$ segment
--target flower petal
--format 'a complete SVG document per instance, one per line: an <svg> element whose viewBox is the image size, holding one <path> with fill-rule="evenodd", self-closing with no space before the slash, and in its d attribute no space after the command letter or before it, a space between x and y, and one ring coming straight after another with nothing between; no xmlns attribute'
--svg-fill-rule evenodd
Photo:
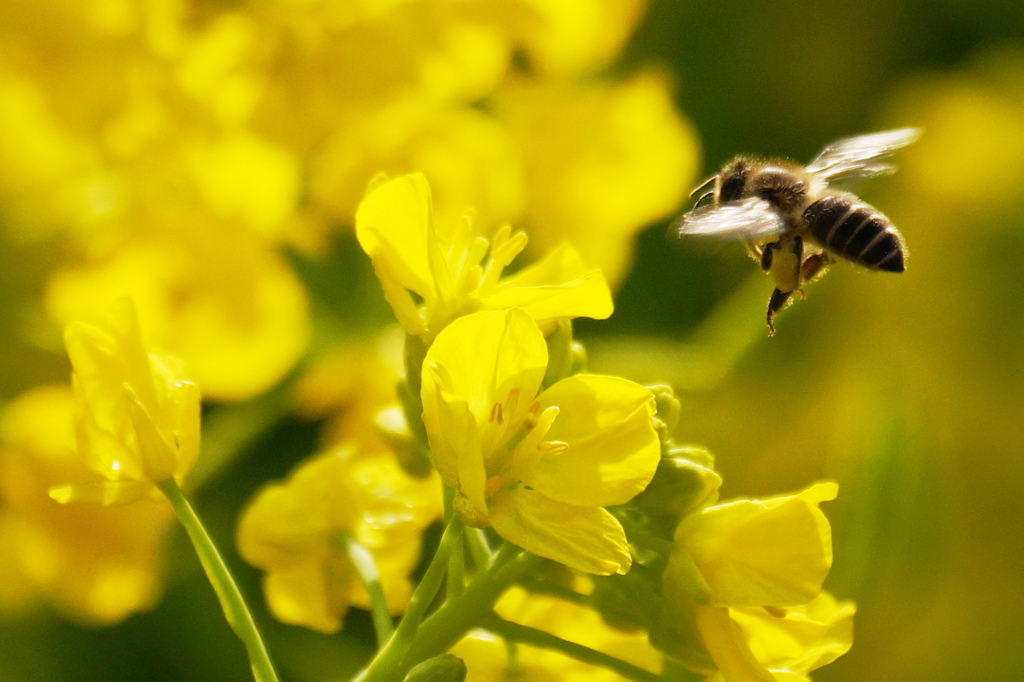
<svg viewBox="0 0 1024 682"><path fill-rule="evenodd" d="M418 173L398 177L379 184L372 188L360 204L356 213L356 236L364 251L375 261L382 258L386 265L385 271L392 275L400 285L426 298L434 295L433 277L429 261L428 234L431 219L431 195L429 186L423 175Z"/></svg>
<svg viewBox="0 0 1024 682"><path fill-rule="evenodd" d="M176 452L155 424L153 416L145 407L130 385L126 383L123 387L126 407L133 425L139 458L145 479L154 482L161 482L172 477L174 473Z"/></svg>
<svg viewBox="0 0 1024 682"><path fill-rule="evenodd" d="M748 644L746 633L731 619L729 608L698 606L696 610L696 621L703 643L718 669L718 674L721 680L731 682L775 682L775 678L755 657Z"/></svg>
<svg viewBox="0 0 1024 682"><path fill-rule="evenodd" d="M832 556L830 526L817 504L835 497L836 487L832 482L812 486L799 494L763 500L741 500L707 508L684 521L677 530L676 540L694 559L712 590L710 603L719 606L788 606L808 603L818 594L831 565Z"/></svg>
<svg viewBox="0 0 1024 682"><path fill-rule="evenodd" d="M567 244L561 244L549 253L540 261L501 281L493 293L483 299L484 306L491 309L520 307L541 325L551 321L564 318L587 317L595 319L607 319L613 311L613 304L610 290L601 270L586 267L577 251Z"/></svg>
<svg viewBox="0 0 1024 682"><path fill-rule="evenodd" d="M616 377L589 375L577 375L558 382L543 392L539 398L542 411L553 404L561 409L545 439L567 443L568 450L544 458L530 473L525 483L554 499L569 504L601 506L623 504L643 490L653 477L660 458L660 443L651 419L654 413L654 398L650 390L636 383Z"/></svg>
<svg viewBox="0 0 1024 682"><path fill-rule="evenodd" d="M747 632L751 649L757 658L770 670L786 670L805 675L832 662L851 648L853 639L853 619L856 609L851 601L839 602L827 592L823 592L814 600L805 606L787 609L784 616L771 615L764 609L730 609L732 618Z"/></svg>
<svg viewBox="0 0 1024 682"><path fill-rule="evenodd" d="M275 568L265 575L263 585L268 607L276 619L285 623L302 626L324 633L334 633L341 629L343 618L349 607L349 596L354 575L351 564L344 555L331 557L309 556L297 563L284 567Z"/></svg>
<svg viewBox="0 0 1024 682"><path fill-rule="evenodd" d="M555 501L536 491L521 486L514 490L497 495L491 500L490 515L493 529L505 539L536 555L551 559L582 572L599 575L625 574L632 564L624 531L618 521L603 508L594 506L577 506Z"/></svg>
<svg viewBox="0 0 1024 682"><path fill-rule="evenodd" d="M129 504L140 500L155 489L153 485L147 482L127 480L117 481L93 481L66 486L53 487L49 491L50 497L61 504L85 502L107 506Z"/></svg>

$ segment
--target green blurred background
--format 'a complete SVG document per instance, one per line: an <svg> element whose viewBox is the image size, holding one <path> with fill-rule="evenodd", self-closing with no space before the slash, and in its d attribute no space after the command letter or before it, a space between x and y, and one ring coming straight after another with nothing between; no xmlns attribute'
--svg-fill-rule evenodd
<svg viewBox="0 0 1024 682"><path fill-rule="evenodd" d="M640 234L635 269L617 293L616 312L609 322L579 322L594 370L676 386L684 406L679 437L711 448L725 481L723 497L776 494L828 477L840 483L840 498L825 509L833 522L835 565L827 587L858 604L855 644L850 654L814 674L815 680L1024 680L1024 673L1024 304L1024 3L1014 0L708 2L701 4L654 1L615 69L625 74L654 62L670 72L677 81L677 104L699 131L706 175L739 152L809 159L828 141L863 132L910 125L924 127L924 137L898 157L899 174L865 184L859 193L891 218L908 240L909 271L894 277L839 264L777 319L778 336L768 339L762 319L771 284L736 244L668 241L663 223ZM0 680L245 680L245 663L182 536L174 538L168 591L158 609L108 629L79 629L43 612L6 619L0 623ZM209 518L250 594L258 592L258 574L235 556L230 544L237 512L262 481L280 476L316 445L316 424L290 419L275 424L267 439L202 489L196 503ZM346 637L321 635L273 623L261 610L270 642L290 680L327 679L369 651L373 640L365 613L353 612ZM304 276L323 300L355 305L345 285L368 281L370 269L350 241L341 242L330 263L302 264ZM21 262L19 271L0 270L0 321L10 326L22 321L16 301L30 299L42 284L42 268L33 275L33 253L8 244L7 262ZM5 379L6 396L39 380L63 381L66 373L7 338L0 345L21 358ZM358 313L369 326L387 313L375 289L361 285Z"/></svg>
<svg viewBox="0 0 1024 682"><path fill-rule="evenodd" d="M631 59L664 58L680 74L680 104L700 131L708 174L734 153L749 152L808 160L828 141L847 135L908 125L924 128L922 140L902 154L897 175L863 184L858 192L900 226L909 246L908 272L891 277L840 264L778 318L778 336L765 339L761 319L770 284L735 247L710 248L703 241L667 248L660 226L642 236L638 268L622 290L614 319L601 330L651 334L652 355L620 358L617 341L594 343L593 359L647 380L669 377L684 392L684 436L715 452L727 496L797 488L818 477L838 480L841 497L826 510L833 522L835 562L827 587L858 604L855 645L848 655L813 675L819 680L1024 680L1024 394L1024 266L1024 4L1016 2L794 2L656 3L629 50ZM753 337L736 338L746 319Z"/></svg>

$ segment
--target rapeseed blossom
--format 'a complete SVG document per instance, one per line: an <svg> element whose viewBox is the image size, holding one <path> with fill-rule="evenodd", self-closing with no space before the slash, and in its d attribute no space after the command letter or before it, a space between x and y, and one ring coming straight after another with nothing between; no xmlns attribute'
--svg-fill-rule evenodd
<svg viewBox="0 0 1024 682"><path fill-rule="evenodd" d="M696 649L675 652L697 668L716 672L724 682L751 680L794 679L846 652L852 640L852 605L838 603L821 591L832 560L830 527L818 504L835 498L838 487L832 483L818 483L797 494L759 500L739 500L706 507L685 518L676 530L676 548L669 560L664 583L670 611L677 623L690 623L700 642Z"/></svg>
<svg viewBox="0 0 1024 682"><path fill-rule="evenodd" d="M672 468L674 420L661 409L667 394L619 377L580 373L581 348L567 320L610 316L613 288L629 269L636 231L676 209L698 165L696 136L673 106L670 79L649 68L617 80L606 71L646 8L643 0L511 0L367 0L356 3L89 1L79 4L11 0L0 7L0 230L25 243L61 240L62 256L46 263L44 312L64 325L74 373L78 449L89 468L48 466L71 451L14 404L4 427L0 540L15 538L22 575L45 599L78 620L109 624L156 602L167 505L149 500L164 495L186 527L231 624L245 643L258 681L277 678L237 589L180 488L199 450L199 385L214 402L269 397L254 412L269 423L290 409L305 418L326 419L317 452L254 497L238 522L240 554L263 571L264 600L278 620L325 632L339 630L350 607L371 609L381 648L366 672L369 680L403 679L406 669L450 651L465 658L471 678L616 679L614 658L641 677L679 663L726 680L804 675L847 649L852 608L819 591L831 560L828 528L816 505L831 494L828 486L773 500L714 504L720 479L708 457ZM307 260L345 247L348 228L368 255L405 337L404 368L394 340L381 353L339 318L343 338L311 338L310 316L325 314ZM638 622L627 635L607 625L621 614L574 582L567 567L628 588L643 582L690 631L656 651ZM80 323L130 293L140 313L121 303L106 328ZM517 641L499 620L546 640L557 653ZM303 378L270 392L302 360ZM635 502L655 476L666 472L656 494ZM248 406L213 406L214 416L243 414ZM445 521L436 548L425 528ZM55 504L52 498L132 507ZM27 394L38 417L47 402ZM243 423L243 437L267 427ZM186 362L149 350L148 341ZM392 617L406 614L392 637ZM683 490L685 503L664 500Z"/></svg>
<svg viewBox="0 0 1024 682"><path fill-rule="evenodd" d="M173 518L169 506L155 503L141 503L130 506L60 505L47 495L47 489L70 480L103 480L99 474L88 469L74 448L75 399L68 386L42 386L25 393L7 405L0 420L0 549L5 557L5 584L0 590L0 604L8 587L21 590L17 596L25 609L43 602L75 622L93 625L110 625L155 606L162 592L163 550Z"/></svg>
<svg viewBox="0 0 1024 682"><path fill-rule="evenodd" d="M424 0L360 3L342 8L320 3L88 2L78 4L10 0L0 11L0 227L13 239L32 243L60 239L63 257L50 260L45 312L60 326L94 315L113 300L145 288L138 309L155 343L187 361L207 397L228 401L249 399L274 386L301 358L309 338L307 292L281 257L284 248L315 256L331 248L338 230L348 229L369 180L382 169L392 174L427 171L437 190L440 222L456 224L467 205L475 207L484 234L507 222L537 230L536 247L545 252L562 241L572 241L591 267L604 267L611 282L619 281L632 252L631 238L643 225L674 210L697 166L696 136L672 106L669 80L649 73L617 83L602 75L643 14L644 2L585 2L557 8L531 0L511 2ZM238 257L208 270L200 253L208 243ZM77 296L73 282L91 293Z"/></svg>
<svg viewBox="0 0 1024 682"><path fill-rule="evenodd" d="M633 243L639 226L650 224L677 210L698 169L699 155L695 136L687 123L676 115L666 77L648 70L620 82L534 82L522 78L514 80L498 97L498 107L523 157L525 190L529 200L518 223L531 233L531 252L536 258L565 240L574 246L588 264L599 268L615 289L633 265Z"/></svg>
<svg viewBox="0 0 1024 682"><path fill-rule="evenodd" d="M175 358L146 352L134 308L128 300L122 299L111 309L108 322L104 327L81 322L71 324L65 333L73 370L73 385L78 413L75 433L79 453L89 468L104 480L54 487L49 494L59 502L91 502L105 505L129 503L156 493L155 485L173 479L180 483L194 464L199 451L199 389L184 373L181 362Z"/></svg>
<svg viewBox="0 0 1024 682"><path fill-rule="evenodd" d="M853 638L853 617L856 610L851 601L838 601L827 591L823 591L807 604L776 611L763 608L731 608L728 613L734 628L731 637L738 629L740 640L744 638L759 668L767 669L776 679L792 682L807 681L809 673L831 662L849 651ZM731 678L720 671L710 678L715 682L728 682Z"/></svg>
<svg viewBox="0 0 1024 682"><path fill-rule="evenodd" d="M112 307L105 328L78 321L66 330L68 352L74 372L72 378L76 407L75 433L78 453L88 468L101 479L50 488L49 496L60 503L87 502L106 506L139 502L146 498L166 500L185 529L219 601L226 620L245 647L256 682L277 682L276 672L249 611L235 581L223 561L215 544L179 485L195 463L199 449L200 396L198 387L186 377L181 361L174 357L146 352L133 303L123 298Z"/></svg>
<svg viewBox="0 0 1024 682"><path fill-rule="evenodd" d="M305 347L310 333L307 318L307 295L281 254L247 232L227 230L222 223L201 216L181 215L193 230L180 235L142 235L122 241L117 248L78 266L64 268L50 275L44 301L51 316L62 322L101 317L111 301L131 295L147 332L170 354L189 359L188 367L210 398L236 401L265 391L288 370Z"/></svg>
<svg viewBox="0 0 1024 682"><path fill-rule="evenodd" d="M369 609L369 599L350 558L347 543L353 539L366 549L375 561L389 612L396 615L403 611L411 593L410 574L418 561L423 529L441 516L441 493L436 476L417 481L404 472L387 451L359 452L351 447L337 446L303 461L285 482L268 485L253 498L239 520L238 547L245 560L265 571L263 585L269 609L280 621L324 632L337 632L350 605Z"/></svg>
<svg viewBox="0 0 1024 682"><path fill-rule="evenodd" d="M649 483L659 462L660 444L652 423L654 397L650 390L622 378L580 374L568 377L541 391L548 355L543 336L535 322L522 310L479 312L453 322L435 340L424 360L422 383L423 415L435 464L445 483L456 491L455 508L470 526L491 527L502 537L531 552L590 574L626 573L632 563L622 525L603 507L627 503Z"/></svg>
<svg viewBox="0 0 1024 682"><path fill-rule="evenodd" d="M573 249L566 244L552 251L544 259L503 280L500 275L527 244L526 234L501 227L490 241L474 234L468 217L456 225L437 225L433 217L430 188L424 176L416 174L383 181L372 187L356 212L356 232L363 250L369 255L396 317L409 333L429 342L454 318L480 310L520 307L542 326L561 319L584 316L602 320L612 314L611 294L601 272L586 267ZM423 300L418 306L412 294Z"/></svg>

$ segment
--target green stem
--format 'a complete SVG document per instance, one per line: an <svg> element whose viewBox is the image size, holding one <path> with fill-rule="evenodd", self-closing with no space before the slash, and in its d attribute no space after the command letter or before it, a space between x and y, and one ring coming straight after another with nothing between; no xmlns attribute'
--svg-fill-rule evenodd
<svg viewBox="0 0 1024 682"><path fill-rule="evenodd" d="M466 534L466 540L473 567L477 569L483 569L488 563L492 553L487 541L486 535L482 529L472 528Z"/></svg>
<svg viewBox="0 0 1024 682"><path fill-rule="evenodd" d="M437 550L412 596L406 611L394 633L358 678L362 682L368 682L389 679L390 672L398 667L418 629L426 613L440 589L445 577L450 555L455 545L462 542L463 526L458 516L454 515L444 531Z"/></svg>
<svg viewBox="0 0 1024 682"><path fill-rule="evenodd" d="M379 647L383 646L393 634L394 628L380 580L380 576L375 560L369 551L354 539L346 536L343 540L346 551L370 598L372 618Z"/></svg>
<svg viewBox="0 0 1024 682"><path fill-rule="evenodd" d="M447 651L490 613L495 603L505 590L539 562L540 558L523 552L519 548L506 543L492 559L488 567L473 578L462 593L447 600L438 610L416 627L410 640L401 642L394 647L390 645L399 641L405 621L401 623L389 646L374 659L359 679L360 682L399 682L416 664Z"/></svg>
<svg viewBox="0 0 1024 682"><path fill-rule="evenodd" d="M462 542L463 524L457 515L450 521L443 534L437 550L415 591L395 634L393 640L403 643L415 633L438 592L446 573L449 557L456 545Z"/></svg>
<svg viewBox="0 0 1024 682"><path fill-rule="evenodd" d="M234 579L209 535L175 480L171 478L156 484L170 502L177 516L184 527L192 543L210 582L215 590L228 623L245 646L255 679L259 682L277 682L278 678L256 626Z"/></svg>
<svg viewBox="0 0 1024 682"><path fill-rule="evenodd" d="M560 584L534 577L526 577L519 584L530 593L549 596L587 608L593 608L593 601L591 597Z"/></svg>
<svg viewBox="0 0 1024 682"><path fill-rule="evenodd" d="M664 657L663 669L659 679L664 680L670 680L673 682L702 682L707 679L705 675L694 672L683 666L683 664L669 657Z"/></svg>
<svg viewBox="0 0 1024 682"><path fill-rule="evenodd" d="M479 626L483 619L490 614L496 602L505 591L543 559L525 552L507 542L493 558L487 570L477 574L470 582L463 593L445 602L439 609L423 622L402 661L395 679L399 679L417 663L447 651L472 629Z"/></svg>
<svg viewBox="0 0 1024 682"><path fill-rule="evenodd" d="M519 643L559 652L571 658L590 665L607 668L630 680L637 682L656 682L663 678L659 675L607 654L561 638L549 633L516 623L504 620L493 614L484 619L480 626L512 642Z"/></svg>
<svg viewBox="0 0 1024 682"><path fill-rule="evenodd" d="M449 556L446 578L446 597L450 598L461 593L464 589L465 585L465 567L466 547L465 536L468 534L462 533L460 538L453 548Z"/></svg>

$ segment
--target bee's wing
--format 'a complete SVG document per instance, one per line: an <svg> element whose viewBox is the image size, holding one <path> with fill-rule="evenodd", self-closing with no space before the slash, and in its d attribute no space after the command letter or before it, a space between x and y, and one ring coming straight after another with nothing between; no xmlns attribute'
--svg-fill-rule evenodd
<svg viewBox="0 0 1024 682"><path fill-rule="evenodd" d="M784 231L785 225L783 218L779 214L766 200L756 197L752 197L742 200L702 207L681 216L672 223L670 230L678 236L701 235L743 238L757 240L776 235Z"/></svg>
<svg viewBox="0 0 1024 682"><path fill-rule="evenodd" d="M904 128L837 140L828 146L805 168L809 173L816 174L829 181L837 179L857 179L891 173L895 168L886 161L895 151L914 142L920 136L921 130L917 128Z"/></svg>

